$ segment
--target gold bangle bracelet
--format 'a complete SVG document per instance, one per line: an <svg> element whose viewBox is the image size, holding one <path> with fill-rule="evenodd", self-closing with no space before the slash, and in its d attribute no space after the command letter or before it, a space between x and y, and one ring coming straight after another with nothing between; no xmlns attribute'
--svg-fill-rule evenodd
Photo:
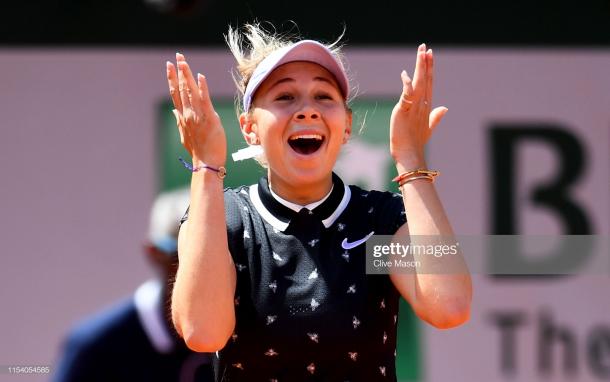
<svg viewBox="0 0 610 382"><path fill-rule="evenodd" d="M401 181L399 184L399 188L414 180L422 179L426 179L430 181L432 184L434 181L434 177L429 175L416 175L409 177L402 180Z"/></svg>
<svg viewBox="0 0 610 382"><path fill-rule="evenodd" d="M440 172L435 170L417 169L419 170L414 170L405 172L400 174L393 179L393 181L400 183L399 184L404 180L408 178L410 178L414 176L427 176L433 178L441 174L440 173Z"/></svg>

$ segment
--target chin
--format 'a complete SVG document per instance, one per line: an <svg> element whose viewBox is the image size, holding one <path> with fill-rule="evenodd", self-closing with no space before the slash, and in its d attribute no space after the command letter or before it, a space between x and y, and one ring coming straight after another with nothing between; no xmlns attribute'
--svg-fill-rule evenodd
<svg viewBox="0 0 610 382"><path fill-rule="evenodd" d="M288 144L282 152L277 152L275 158L281 158L279 161L269 162L270 170L277 176L282 179L287 183L298 186L318 183L323 182L331 176L337 155L333 155L335 150L330 150L325 142L314 149L310 149L308 153L306 149L300 150L296 150Z"/></svg>
<svg viewBox="0 0 610 382"><path fill-rule="evenodd" d="M285 162L281 168L272 166L270 167L270 171L274 172L275 174L286 182L292 185L303 185L319 183L331 176L332 172L332 167L318 163L302 163L294 164L289 162Z"/></svg>
<svg viewBox="0 0 610 382"><path fill-rule="evenodd" d="M291 183L298 184L306 184L317 183L323 181L332 174L332 169L327 170L317 166L318 167L291 169L289 172L289 176Z"/></svg>

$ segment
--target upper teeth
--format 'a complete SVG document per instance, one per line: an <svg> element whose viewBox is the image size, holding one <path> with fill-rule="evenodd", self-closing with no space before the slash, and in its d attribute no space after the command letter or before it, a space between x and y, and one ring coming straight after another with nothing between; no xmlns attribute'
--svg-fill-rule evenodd
<svg viewBox="0 0 610 382"><path fill-rule="evenodd" d="M311 139L322 140L323 138L321 135L317 134L305 134L301 135L297 135L290 137L290 140L303 139Z"/></svg>

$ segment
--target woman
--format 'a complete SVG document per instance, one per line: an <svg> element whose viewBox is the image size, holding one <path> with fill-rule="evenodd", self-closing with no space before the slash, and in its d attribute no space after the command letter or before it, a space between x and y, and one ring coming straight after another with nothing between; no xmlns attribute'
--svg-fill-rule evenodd
<svg viewBox="0 0 610 382"><path fill-rule="evenodd" d="M190 348L203 352L217 351L216 380L239 381L299 381L303 380L350 381L395 380L396 320L400 295L406 299L419 317L437 328L455 327L468 320L471 297L471 280L460 253L452 259L452 273L393 273L389 276L365 274L365 241L373 234L407 236L425 235L450 236L454 235L432 182L437 173L426 169L424 146L447 109L442 107L431 110L433 53L422 44L418 50L414 80L402 71L403 92L390 120L390 153L396 163L402 195L347 187L332 171L341 148L351 134L352 113L348 106L349 84L338 48L306 39L295 43L265 32L257 25L247 25L243 34L230 28L227 41L238 63L235 77L241 101L240 127L247 144L261 147L268 174L255 185L223 190L226 141L222 124L210 101L205 77L198 73L196 81L183 55L177 54L177 65L167 62L167 75L182 143L192 156L191 206L179 234L179 267L173 292L172 311L174 324ZM436 260L425 256L417 259L425 266Z"/></svg>

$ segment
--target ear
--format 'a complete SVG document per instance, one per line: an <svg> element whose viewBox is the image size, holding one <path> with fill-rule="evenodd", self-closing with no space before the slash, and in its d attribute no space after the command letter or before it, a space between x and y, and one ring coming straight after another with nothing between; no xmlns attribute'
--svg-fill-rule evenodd
<svg viewBox="0 0 610 382"><path fill-rule="evenodd" d="M346 127L344 133L343 140L343 144L347 143L351 135L352 129L352 113L351 109L347 109L346 123Z"/></svg>
<svg viewBox="0 0 610 382"><path fill-rule="evenodd" d="M239 118L240 129L245 140L249 145L255 145L260 143L257 132L257 128L255 123L253 123L252 118L246 113L242 113Z"/></svg>

